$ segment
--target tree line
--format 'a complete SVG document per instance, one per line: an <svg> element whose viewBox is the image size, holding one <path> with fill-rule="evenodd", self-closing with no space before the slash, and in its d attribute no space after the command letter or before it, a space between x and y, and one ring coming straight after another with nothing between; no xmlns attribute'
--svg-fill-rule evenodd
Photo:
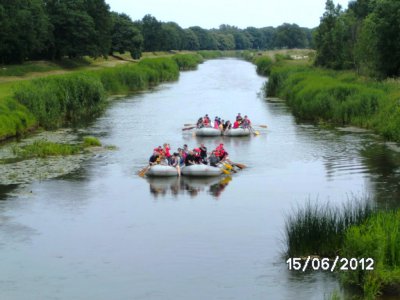
<svg viewBox="0 0 400 300"><path fill-rule="evenodd" d="M42 59L56 60L65 57L73 58L85 56L96 57L106 57L116 52L122 53L129 51L134 59L140 58L142 51L197 50L229 50L252 49L299 48L311 47L312 39L312 30L300 27L296 24L285 23L277 27L268 27L260 28L250 27L243 29L228 25L222 25L217 29L204 29L198 26L189 27L184 29L174 22L162 22L150 15L146 15L140 20L133 21L127 14L110 11L109 5L103 0L0 0L0 63L4 64L15 63L20 63L27 60Z"/></svg>
<svg viewBox="0 0 400 300"><path fill-rule="evenodd" d="M339 70L346 69L354 69L360 74L379 78L396 77L400 75L400 1L386 0L356 0L350 1L347 9L343 10L340 5L335 6L332 0L327 0L325 10L318 28L316 29L314 41L317 52L316 59L316 65Z"/></svg>

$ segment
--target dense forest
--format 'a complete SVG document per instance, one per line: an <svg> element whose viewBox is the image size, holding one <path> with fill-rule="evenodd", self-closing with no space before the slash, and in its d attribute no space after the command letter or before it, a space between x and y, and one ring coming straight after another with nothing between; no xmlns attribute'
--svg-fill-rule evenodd
<svg viewBox="0 0 400 300"><path fill-rule="evenodd" d="M353 69L360 74L381 78L400 76L400 1L388 0L362 0L350 1L347 9L343 10L339 5L335 6L332 0L326 0L326 11L321 18L321 22L315 33L314 39L315 47L317 51L316 61L316 65L339 70L348 69Z"/></svg>
<svg viewBox="0 0 400 300"><path fill-rule="evenodd" d="M20 63L27 60L42 59L60 59L64 57L72 58L86 56L96 57L107 56L115 52L130 52L133 58L139 58L142 51L197 50L273 49L278 48L307 48L311 46L312 34L311 29L302 28L295 24L289 24L285 23L280 26L259 28L250 27L243 29L228 25L222 25L217 29L206 29L196 26L184 29L174 22L162 22L150 15L144 16L142 20L133 21L128 15L110 11L109 5L103 0L16 0L12 1L0 0L0 63L4 64L15 63Z"/></svg>

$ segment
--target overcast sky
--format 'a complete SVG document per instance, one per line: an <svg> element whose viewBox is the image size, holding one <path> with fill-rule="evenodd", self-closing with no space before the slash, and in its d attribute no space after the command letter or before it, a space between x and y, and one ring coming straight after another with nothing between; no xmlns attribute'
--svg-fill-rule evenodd
<svg viewBox="0 0 400 300"><path fill-rule="evenodd" d="M312 28L318 26L321 17L324 11L326 0L214 0L199 0L195 1L187 0L138 0L134 1L120 0L105 0L110 6L111 10L120 13L125 13L135 20L142 19L144 15L149 14L164 22L171 21L178 23L181 27L186 28L196 25L206 29L217 28L222 24L227 24L236 26L240 28L245 28L249 26L260 27L272 26L276 27L284 23L295 23L302 27ZM347 8L349 0L334 0L334 4L340 4L343 8Z"/></svg>

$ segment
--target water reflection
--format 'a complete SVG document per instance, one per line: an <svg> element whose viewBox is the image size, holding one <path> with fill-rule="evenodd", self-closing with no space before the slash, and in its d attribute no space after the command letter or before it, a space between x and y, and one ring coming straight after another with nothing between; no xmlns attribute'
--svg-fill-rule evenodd
<svg viewBox="0 0 400 300"><path fill-rule="evenodd" d="M202 193L206 193L211 195L217 200L225 189L233 177L229 176L224 176L222 177L198 178L179 177L161 178L146 178L149 184L150 192L152 196L156 199L164 197L170 195L177 197L179 195L187 195L194 198Z"/></svg>

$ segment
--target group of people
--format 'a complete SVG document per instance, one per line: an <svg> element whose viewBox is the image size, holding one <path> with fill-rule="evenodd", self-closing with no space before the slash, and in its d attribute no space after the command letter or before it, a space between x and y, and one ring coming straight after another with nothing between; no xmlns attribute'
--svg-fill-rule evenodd
<svg viewBox="0 0 400 300"><path fill-rule="evenodd" d="M224 145L222 143L215 149L208 154L207 149L203 143L198 147L190 150L186 144L182 148L178 148L176 152L171 153L171 148L169 144L165 143L163 147L159 146L154 149L153 153L149 159L149 165L152 166L157 164L168 165L177 168L180 177L180 168L184 166L188 166L196 164L208 164L215 167L220 163L228 159L228 152L224 149Z"/></svg>
<svg viewBox="0 0 400 300"><path fill-rule="evenodd" d="M218 129L222 131L224 131L234 128L232 129L241 128L251 128L251 122L247 115L246 114L243 118L240 113L239 112L234 123L233 124L228 120L226 121L217 116L215 118L213 124L211 124L211 121L207 113L204 117L200 117L197 122L196 127L199 128L207 127L212 128Z"/></svg>

